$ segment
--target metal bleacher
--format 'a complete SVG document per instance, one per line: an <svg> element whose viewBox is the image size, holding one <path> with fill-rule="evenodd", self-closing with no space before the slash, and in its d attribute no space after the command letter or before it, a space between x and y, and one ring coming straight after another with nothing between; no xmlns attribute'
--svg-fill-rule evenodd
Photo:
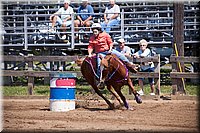
<svg viewBox="0 0 200 133"><path fill-rule="evenodd" d="M33 50L34 49L55 48L60 47L68 50L79 49L84 49L88 44L88 39L92 31L87 32L83 31L85 28L81 28L78 33L75 33L72 29L73 26L69 27L66 33L69 37L65 40L61 40L58 35L59 31L56 33L46 33L50 26L49 16L58 10L63 5L61 0L44 0L40 1L36 0L28 1L14 1L4 0L2 3L3 12L2 10L2 42L1 46L6 50L15 49L29 49ZM172 44L173 36L173 3L169 1L170 2L155 2L135 1L137 0L129 1L131 0L124 1L120 0L116 0L116 3L120 6L121 14L121 22L119 26L114 26L110 33L114 42L119 38L122 37L126 40L126 44L132 47L137 47L138 41L143 38L147 39L150 45L155 46L169 46ZM199 34L199 24L197 20L199 16L197 12L199 9L197 1L191 1L184 2L184 43L190 45L198 43L197 37ZM89 0L90 4L94 7L95 15L95 21L99 22L103 22L103 13L108 2L103 0ZM78 8L80 4L81 0L72 0L71 5L74 9L76 13ZM79 38L75 41L74 37L75 34L79 34ZM77 14L73 14L74 18Z"/></svg>

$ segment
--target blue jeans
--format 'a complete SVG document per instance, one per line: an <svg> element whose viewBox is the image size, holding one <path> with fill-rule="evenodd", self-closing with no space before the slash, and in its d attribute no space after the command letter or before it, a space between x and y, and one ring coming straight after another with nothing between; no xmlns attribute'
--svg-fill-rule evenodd
<svg viewBox="0 0 200 133"><path fill-rule="evenodd" d="M97 53L97 74L99 77L101 73L100 66L101 59L99 57L100 54L103 58L104 57L108 54L108 51L104 51L106 52ZM114 49L112 49L111 53L116 55L119 59L125 62L130 62L126 56L118 51Z"/></svg>
<svg viewBox="0 0 200 133"><path fill-rule="evenodd" d="M110 31L112 26L114 26L119 25L120 21L121 20L115 19L114 19L110 21L106 24L105 21L102 23L101 22L102 30L103 32L105 30L108 34L109 32Z"/></svg>
<svg viewBox="0 0 200 133"><path fill-rule="evenodd" d="M153 67L151 67L145 70L140 70L140 72L154 72L155 68ZM154 84L154 78L148 78L149 82L149 84ZM139 78L140 80L144 80L144 78Z"/></svg>

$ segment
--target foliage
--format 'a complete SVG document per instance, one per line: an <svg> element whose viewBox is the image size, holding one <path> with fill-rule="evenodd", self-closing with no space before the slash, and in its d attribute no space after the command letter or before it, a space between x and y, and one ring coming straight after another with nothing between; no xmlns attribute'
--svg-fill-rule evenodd
<svg viewBox="0 0 200 133"><path fill-rule="evenodd" d="M16 96L21 95L19 96L26 95L27 95L27 86L3 86L2 92L4 96ZM36 95L49 96L50 92L50 87L47 85L37 85L34 87L33 94ZM92 87L87 85L83 85L77 84L76 87L76 95L83 95L83 96L88 94L91 93ZM187 84L186 87L186 91L187 95L198 95L199 97L200 92L198 88L200 87L200 85L195 85ZM172 89L171 85L162 85L161 88L161 93L164 94L170 94ZM150 91L150 87L149 84L145 84L144 87L144 93L147 95L149 95ZM129 90L128 86L124 86L124 89L123 87L122 91L124 95L128 95L129 94ZM101 91L103 92L101 93L106 94L110 94L108 90L106 89L105 89ZM138 90L140 89L138 85L135 85L135 89Z"/></svg>

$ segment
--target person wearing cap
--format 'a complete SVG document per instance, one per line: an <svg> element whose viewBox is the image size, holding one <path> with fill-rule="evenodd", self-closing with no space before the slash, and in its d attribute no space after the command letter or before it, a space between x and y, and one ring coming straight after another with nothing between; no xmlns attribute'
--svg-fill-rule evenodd
<svg viewBox="0 0 200 133"><path fill-rule="evenodd" d="M118 47L117 45L116 50L123 54L127 57L131 57L131 48L127 46L125 46L125 40L122 38L117 41L118 43Z"/></svg>
<svg viewBox="0 0 200 133"><path fill-rule="evenodd" d="M89 28L93 22L92 19L93 19L94 11L93 7L89 4L88 5L88 0L82 0L82 3L79 7L77 13L77 20L74 21L75 31L78 31L78 27L81 26L86 26L86 30L89 30L88 26Z"/></svg>
<svg viewBox="0 0 200 133"><path fill-rule="evenodd" d="M90 38L89 40L88 51L88 57L92 57L92 53L94 52L97 56L97 67L98 67L97 71L97 75L100 76L101 72L100 67L100 60L99 56L101 55L102 57L106 56L106 54L110 53L114 54L123 61L129 70L134 73L137 72L137 69L134 64L127 59L124 54L121 53L114 49L113 48L113 42L109 34L105 32L102 32L102 28L100 24L98 23L94 23L91 28L92 28L93 34Z"/></svg>
<svg viewBox="0 0 200 133"><path fill-rule="evenodd" d="M150 57L151 55L151 51L148 47L147 49L148 43L145 39L141 39L143 40L140 40L139 44L140 50L133 54L134 59L135 58L139 58ZM154 64L153 62L150 62L146 63L140 64L140 71L145 72L154 72ZM137 92L141 95L144 95L143 84L143 82L144 78L139 78L138 81L138 83L140 87L140 91ZM155 89L154 83L154 79L152 78L148 78L150 84L151 90L150 96L151 95L155 95L154 90L155 90L154 87Z"/></svg>
<svg viewBox="0 0 200 133"><path fill-rule="evenodd" d="M110 0L110 4L106 7L104 14L104 22L100 25L102 25L102 29L103 31L105 30L108 34L110 31L112 26L114 26L119 25L120 21L120 8L116 3L115 5L115 0Z"/></svg>
<svg viewBox="0 0 200 133"><path fill-rule="evenodd" d="M64 7L62 7L56 12L52 15L49 17L51 18L49 18L52 23L52 26L50 30L48 31L53 32L55 32L55 30L54 28L57 22L62 28L61 28L64 32L66 29L66 27L71 25L72 24L71 19L71 14L74 13L73 9L70 5L69 7L70 1L71 0L64 0L63 5L64 3ZM58 16L61 15L61 17Z"/></svg>

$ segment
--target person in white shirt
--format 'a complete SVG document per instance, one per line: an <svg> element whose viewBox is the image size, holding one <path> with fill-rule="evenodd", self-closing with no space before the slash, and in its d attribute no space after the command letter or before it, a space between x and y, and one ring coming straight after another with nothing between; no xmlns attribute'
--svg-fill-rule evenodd
<svg viewBox="0 0 200 133"><path fill-rule="evenodd" d="M125 40L121 38L122 39L120 39L116 42L118 42L118 47L117 45L116 50L123 54L127 57L131 57L131 48L127 46L125 46Z"/></svg>
<svg viewBox="0 0 200 133"><path fill-rule="evenodd" d="M64 27L70 26L72 24L71 19L71 14L74 13L73 9L70 5L69 7L70 1L71 0L64 0L63 5L64 3L64 7L62 7L56 12L52 15L49 17L51 18L49 18L52 23L52 28L51 26L50 32L55 32L54 26L55 28L56 23L62 27L62 29L61 27L62 31L64 31L67 29ZM59 16L60 14L61 16L61 17Z"/></svg>
<svg viewBox="0 0 200 133"><path fill-rule="evenodd" d="M150 57L151 55L151 51L148 47L147 49L148 42L144 39L142 39L142 41L141 39L139 43L140 49L140 50L133 54L134 59L135 58L139 58ZM141 70L139 71L146 72L154 72L154 64L153 62L150 62L146 63L140 64L140 68ZM138 83L141 89L137 92L141 95L144 95L143 84L143 80L144 80L143 78L139 78L138 81L140 83ZM148 79L150 84L151 90L151 91L150 95L155 95L154 90L155 90L154 87L155 89L154 84L154 79L152 78L150 78Z"/></svg>
<svg viewBox="0 0 200 133"><path fill-rule="evenodd" d="M101 24L103 32L105 30L108 34L109 32L110 31L112 26L119 25L120 21L120 8L116 3L115 5L115 0L110 0L110 4L106 7L104 14L104 22Z"/></svg>

